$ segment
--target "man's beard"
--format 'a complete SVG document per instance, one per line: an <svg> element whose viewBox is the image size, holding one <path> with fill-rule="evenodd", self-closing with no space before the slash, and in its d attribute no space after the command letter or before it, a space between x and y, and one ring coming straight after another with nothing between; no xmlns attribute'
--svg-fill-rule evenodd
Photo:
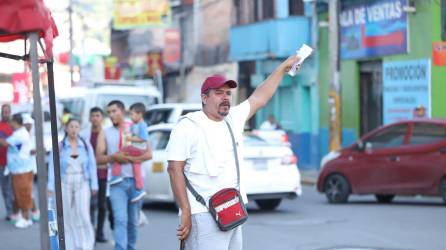
<svg viewBox="0 0 446 250"><path fill-rule="evenodd" d="M227 110L223 111L220 111L220 108L218 111L219 115L224 116L224 117L228 115L229 113L230 107L230 103L228 102L224 102L220 104L219 107L219 108L225 106L227 106Z"/></svg>

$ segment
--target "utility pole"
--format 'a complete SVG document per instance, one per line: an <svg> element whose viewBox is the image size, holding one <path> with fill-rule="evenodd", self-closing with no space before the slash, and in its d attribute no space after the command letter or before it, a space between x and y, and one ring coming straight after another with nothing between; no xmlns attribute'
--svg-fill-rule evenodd
<svg viewBox="0 0 446 250"><path fill-rule="evenodd" d="M186 33L186 16L181 14L185 12L185 8L184 4L182 4L180 10L181 8L181 12L179 19L180 39L181 43L180 52L180 66L179 72L180 76L180 80L179 84L177 81L177 86L179 90L178 98L180 102L184 102L184 94L185 90L184 85L186 81L185 82L186 61L185 55L186 47L185 41L187 40L185 39Z"/></svg>
<svg viewBox="0 0 446 250"><path fill-rule="evenodd" d="M329 0L329 49L330 71L330 75L329 80L331 78L329 96L329 129L330 133L329 142L329 150L334 151L340 149L341 145L341 96L340 73L339 46L339 0Z"/></svg>
<svg viewBox="0 0 446 250"><path fill-rule="evenodd" d="M200 0L194 0L193 5L193 53L194 63L195 65L196 52L197 54L199 41L200 31L200 23L201 19L200 17L201 13L200 8L201 8L200 4Z"/></svg>
<svg viewBox="0 0 446 250"><path fill-rule="evenodd" d="M73 75L74 72L73 67L73 26L72 16L73 12L72 5L72 0L69 0L68 10L69 18L69 60L70 78L71 86L75 85L74 84L74 80Z"/></svg>

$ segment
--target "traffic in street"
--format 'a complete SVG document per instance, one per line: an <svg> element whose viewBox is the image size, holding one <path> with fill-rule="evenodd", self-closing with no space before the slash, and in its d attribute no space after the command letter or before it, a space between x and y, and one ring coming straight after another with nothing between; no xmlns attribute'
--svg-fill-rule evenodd
<svg viewBox="0 0 446 250"><path fill-rule="evenodd" d="M260 211L253 203L248 204L249 219L243 227L244 249L249 250L345 250L349 249L366 250L446 250L446 241L444 240L446 219L444 205L440 197L398 197L390 204L379 204L373 195L351 197L347 204L333 205L329 204L323 194L317 193L315 186L303 186L303 196L294 200L284 200L276 210L271 212ZM179 249L179 243L175 236L175 229L178 224L178 217L176 208L172 204L160 203L145 204L143 211L148 219L148 224L140 227L137 245L138 249L151 250L169 250ZM34 225L25 231L14 228L2 219L0 223L0 241L2 245L1 249L9 249L32 250L38 248L39 230L38 225ZM114 248L111 242L105 243L96 243L95 250L106 250ZM105 236L111 240L112 235L107 223Z"/></svg>

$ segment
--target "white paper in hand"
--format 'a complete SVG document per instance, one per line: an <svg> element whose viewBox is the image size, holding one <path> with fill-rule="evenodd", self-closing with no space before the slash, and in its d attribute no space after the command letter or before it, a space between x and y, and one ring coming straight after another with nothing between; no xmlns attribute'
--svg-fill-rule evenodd
<svg viewBox="0 0 446 250"><path fill-rule="evenodd" d="M294 64L290 70L288 72L289 75L294 77L296 74L298 65L302 64L305 59L312 53L313 49L309 46L305 44L303 44L296 53L296 55L300 57L300 60Z"/></svg>

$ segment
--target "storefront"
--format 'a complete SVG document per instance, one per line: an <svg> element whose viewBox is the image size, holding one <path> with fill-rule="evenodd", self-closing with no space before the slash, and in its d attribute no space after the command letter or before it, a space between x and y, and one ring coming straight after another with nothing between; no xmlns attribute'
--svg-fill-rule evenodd
<svg viewBox="0 0 446 250"><path fill-rule="evenodd" d="M446 86L443 81L446 77L446 67L440 63L442 56L442 36L441 1L379 0L371 1L359 0L353 1L341 1L341 9L339 13L340 33L340 42L342 101L342 142L343 146L351 144L360 136L378 127L395 121L422 117L427 118L446 118L445 102L446 98ZM328 96L329 80L328 71L320 71L319 75L322 83L320 88L321 102L321 144L322 152L328 152ZM328 68L328 28L320 28L319 33L321 37L319 46L321 58L321 69ZM320 13L320 19L326 19L326 13Z"/></svg>

